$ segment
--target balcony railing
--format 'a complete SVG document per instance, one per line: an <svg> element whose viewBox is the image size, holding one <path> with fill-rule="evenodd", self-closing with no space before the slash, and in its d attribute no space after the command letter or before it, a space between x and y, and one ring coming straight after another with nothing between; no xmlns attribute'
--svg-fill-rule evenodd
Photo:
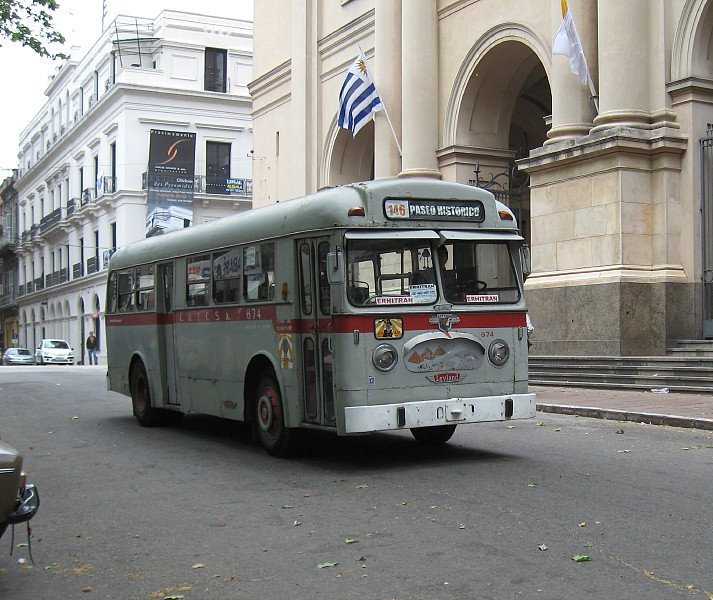
<svg viewBox="0 0 713 600"><path fill-rule="evenodd" d="M34 284L34 290L37 291L44 289L44 277L40 277L35 279Z"/></svg>
<svg viewBox="0 0 713 600"><path fill-rule="evenodd" d="M67 218L71 217L73 214L75 210L75 204L79 201L76 199L72 199L67 201Z"/></svg>
<svg viewBox="0 0 713 600"><path fill-rule="evenodd" d="M21 243L26 243L30 240L31 236L31 235L30 231L23 231L21 235Z"/></svg>
<svg viewBox="0 0 713 600"><path fill-rule="evenodd" d="M86 264L87 269L86 270L87 274L89 274L97 272L99 265L98 266L99 261L97 257L92 257L87 259Z"/></svg>
<svg viewBox="0 0 713 600"><path fill-rule="evenodd" d="M105 194L111 194L115 193L116 189L116 178L109 176L105 176L99 178L97 186L97 198Z"/></svg>
<svg viewBox="0 0 713 600"><path fill-rule="evenodd" d="M194 177L194 192L210 194L223 195L252 196L253 190L253 180L245 178L222 178L208 177L204 175L199 175ZM142 189L148 189L148 172L142 173Z"/></svg>
<svg viewBox="0 0 713 600"><path fill-rule="evenodd" d="M61 268L59 272L59 284L64 283L68 281L68 277L69 273L68 272L68 268Z"/></svg>
<svg viewBox="0 0 713 600"><path fill-rule="evenodd" d="M77 279L81 278L84 274L84 270L83 266L84 266L82 262L78 262L80 263L75 263L72 268L72 279Z"/></svg>
<svg viewBox="0 0 713 600"><path fill-rule="evenodd" d="M60 222L62 218L62 209L58 208L48 215L42 218L40 224L40 233L44 234L50 230Z"/></svg>

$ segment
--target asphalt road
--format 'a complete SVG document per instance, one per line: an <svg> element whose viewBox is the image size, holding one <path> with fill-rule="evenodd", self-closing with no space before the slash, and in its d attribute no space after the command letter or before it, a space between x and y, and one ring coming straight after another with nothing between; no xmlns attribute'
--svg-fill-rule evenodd
<svg viewBox="0 0 713 600"><path fill-rule="evenodd" d="M40 491L42 504L33 524L33 568L25 547L16 547L10 557L10 531L0 541L0 600L97 598L126 599L463 599L712 599L713 482L713 432L543 414L530 421L460 427L449 444L435 451L419 448L406 432L352 438L315 434L297 459L271 459L240 425L202 416L189 416L179 426L157 429L140 428L131 416L130 399L105 391L104 369L87 367L1 367L0 372L0 436L25 453L25 468ZM16 530L16 544L26 542L23 529ZM590 561L574 562L573 556L588 556Z"/></svg>

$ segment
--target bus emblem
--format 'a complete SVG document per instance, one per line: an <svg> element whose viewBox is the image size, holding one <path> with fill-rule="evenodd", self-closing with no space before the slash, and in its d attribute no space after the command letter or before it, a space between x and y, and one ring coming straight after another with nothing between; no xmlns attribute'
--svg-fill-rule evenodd
<svg viewBox="0 0 713 600"><path fill-rule="evenodd" d="M450 337L449 333L453 326L459 323L460 319L458 316L449 314L439 314L435 316L430 318L429 323L433 324L438 326L438 329L448 337Z"/></svg>
<svg viewBox="0 0 713 600"><path fill-rule="evenodd" d="M438 384L457 383L464 379L466 375L459 373L449 372L444 373L440 373L426 377L432 382Z"/></svg>

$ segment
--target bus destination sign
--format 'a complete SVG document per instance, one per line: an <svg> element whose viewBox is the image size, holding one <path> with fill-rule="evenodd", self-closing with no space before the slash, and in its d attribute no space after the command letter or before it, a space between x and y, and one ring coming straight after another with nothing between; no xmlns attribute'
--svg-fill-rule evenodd
<svg viewBox="0 0 713 600"><path fill-rule="evenodd" d="M485 213L483 203L477 200L472 201L454 200L402 198L390 198L385 200L384 211L386 218L390 220L421 220L444 221L467 221L482 222L485 218Z"/></svg>

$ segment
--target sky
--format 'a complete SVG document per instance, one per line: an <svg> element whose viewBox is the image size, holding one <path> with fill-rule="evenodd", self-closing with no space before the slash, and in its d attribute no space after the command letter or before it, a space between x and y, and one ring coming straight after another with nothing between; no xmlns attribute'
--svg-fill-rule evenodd
<svg viewBox="0 0 713 600"><path fill-rule="evenodd" d="M44 93L50 77L63 62L59 59L55 61L40 57L30 49L0 38L0 75L1 79L0 106L0 180L11 174L9 169L16 168L20 134L40 110L47 99ZM169 0L83 0L59 0L60 7L54 14L55 27L66 39L63 51L67 55L73 45L81 46L86 53L101 34L103 5L106 4L105 28L109 25L118 14L137 17L154 18L165 9L253 20L253 0Z"/></svg>

